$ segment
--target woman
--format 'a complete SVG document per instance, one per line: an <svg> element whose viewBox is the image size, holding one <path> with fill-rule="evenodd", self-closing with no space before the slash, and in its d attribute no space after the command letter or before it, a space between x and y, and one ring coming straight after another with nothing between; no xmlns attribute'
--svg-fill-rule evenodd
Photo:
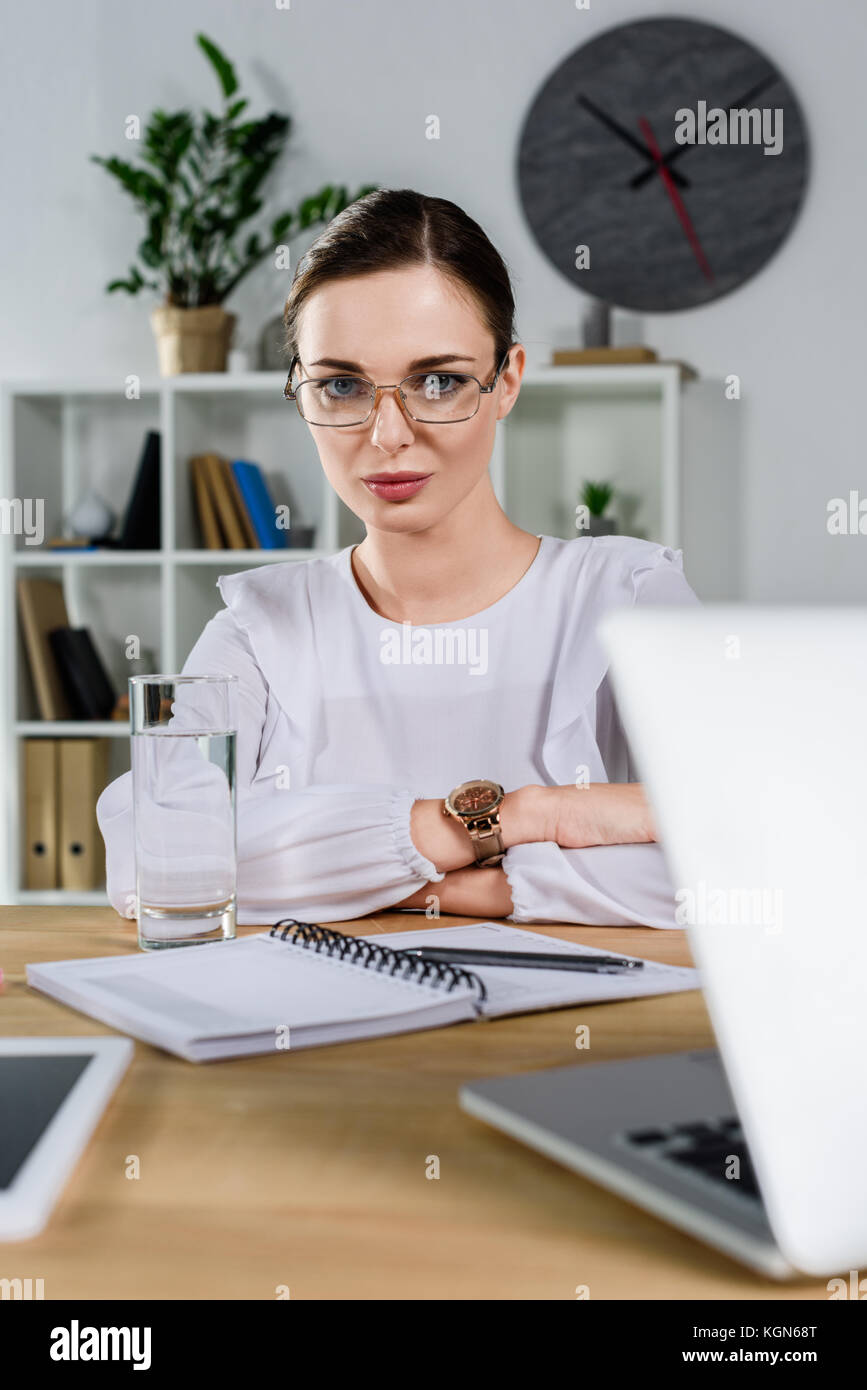
<svg viewBox="0 0 867 1390"><path fill-rule="evenodd" d="M488 471L497 426L517 400L526 358L513 325L514 304L507 269L480 227L454 204L407 190L380 190L349 206L316 240L296 269L284 316L292 366L287 392L307 420L329 483L366 527L365 540L335 556L263 567L219 579L226 607L207 625L183 668L190 674L234 673L239 679L238 786L238 914L241 921L265 925L286 914L309 920L343 920L399 906L511 920L675 926L674 896L641 787L631 779L632 768L594 628L603 613L618 605L697 602L682 573L680 552L629 537L560 539L530 534L509 520L497 502ZM106 843L109 897L124 912L135 886L129 773L106 788L96 809Z"/></svg>

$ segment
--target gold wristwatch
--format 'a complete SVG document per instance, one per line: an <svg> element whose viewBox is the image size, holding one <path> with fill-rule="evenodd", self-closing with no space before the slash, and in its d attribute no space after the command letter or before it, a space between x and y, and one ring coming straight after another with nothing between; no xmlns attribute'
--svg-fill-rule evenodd
<svg viewBox="0 0 867 1390"><path fill-rule="evenodd" d="M504 788L497 783L486 779L474 779L461 784L452 790L444 799L443 814L451 816L462 823L470 835L476 857L476 867L495 867L500 864L506 852L500 827L499 810L505 796Z"/></svg>

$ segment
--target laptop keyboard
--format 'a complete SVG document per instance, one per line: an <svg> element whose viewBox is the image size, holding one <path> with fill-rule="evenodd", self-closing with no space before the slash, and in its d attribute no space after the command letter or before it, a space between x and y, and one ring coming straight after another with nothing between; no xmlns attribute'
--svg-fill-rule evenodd
<svg viewBox="0 0 867 1390"><path fill-rule="evenodd" d="M657 1160L677 1165L680 1171L686 1170L712 1181L724 1183L728 1189L757 1201L762 1201L739 1120L734 1116L727 1116L710 1121L628 1130L623 1137L630 1146ZM739 1161L737 1165L732 1163L733 1157Z"/></svg>

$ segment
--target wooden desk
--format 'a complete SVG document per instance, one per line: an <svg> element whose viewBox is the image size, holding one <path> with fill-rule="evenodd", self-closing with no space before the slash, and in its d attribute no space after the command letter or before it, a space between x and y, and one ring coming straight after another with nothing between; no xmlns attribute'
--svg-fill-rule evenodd
<svg viewBox="0 0 867 1390"><path fill-rule="evenodd" d="M0 1277L43 1278L46 1298L275 1299L278 1285L289 1286L291 1299L574 1299L576 1286L588 1284L591 1299L828 1298L824 1279L781 1285L762 1278L459 1111L457 1086L468 1078L712 1045L712 1036L700 993L577 1008L272 1056L194 1066L143 1043L43 1234L31 1241L0 1245ZM111 1030L27 988L25 963L134 952L136 929L109 909L0 908L0 1028L4 1035L95 1035ZM542 926L550 935L679 964L690 964L683 932ZM386 914L339 926L351 931L394 931L424 924L418 916ZM591 1050L574 1049L577 1023L590 1026ZM440 1157L440 1179L424 1176L429 1154ZM140 1179L124 1176L129 1155L140 1158ZM468 919L442 918L443 927Z"/></svg>

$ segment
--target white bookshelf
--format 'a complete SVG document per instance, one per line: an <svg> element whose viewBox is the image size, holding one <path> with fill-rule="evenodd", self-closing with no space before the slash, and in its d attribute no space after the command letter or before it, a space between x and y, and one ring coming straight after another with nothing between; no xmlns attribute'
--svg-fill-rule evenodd
<svg viewBox="0 0 867 1390"><path fill-rule="evenodd" d="M104 893L28 892L21 887L20 802L20 743L31 736L111 738L110 778L130 766L126 722L40 721L15 612L15 579L21 573L61 578L72 625L88 626L118 690L126 689L125 638L134 633L153 654L153 670L178 671L205 623L221 608L217 576L263 564L300 562L361 540L364 528L339 500L324 477L310 432L292 404L283 400L284 373L198 374L140 381L135 398L128 399L124 379L5 381L0 388L0 498L44 498L46 538L62 534L62 521L86 488L93 487L122 517L148 428L161 431L161 550L153 552L58 552L26 544L24 536L0 536L0 745L5 773L0 810L0 902L104 903ZM690 396L698 401L705 386L700 457L721 453L722 412L704 382L683 384L674 365L538 368L527 372L514 412L498 426L490 473L498 496L511 518L533 532L574 536L574 509L583 480L611 480L621 497L621 530L676 546L684 544L683 438ZM262 466L277 503L289 503L293 523L315 525L315 550L206 551L197 532L188 458L209 451L253 460ZM723 547L716 558L701 547L709 597L732 595Z"/></svg>

